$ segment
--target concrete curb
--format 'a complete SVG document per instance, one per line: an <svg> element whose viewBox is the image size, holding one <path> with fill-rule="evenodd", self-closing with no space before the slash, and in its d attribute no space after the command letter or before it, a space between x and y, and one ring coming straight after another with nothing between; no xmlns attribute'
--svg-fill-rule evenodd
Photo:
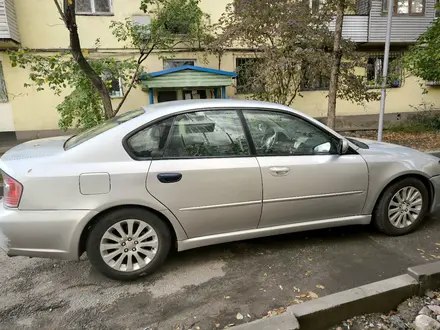
<svg viewBox="0 0 440 330"><path fill-rule="evenodd" d="M409 268L406 274L333 294L299 304L288 307L286 312L280 315L240 325L233 328L239 330L322 330L326 329L352 317L369 313L386 312L396 308L401 302L415 295L423 295L426 290L440 288L440 261Z"/></svg>

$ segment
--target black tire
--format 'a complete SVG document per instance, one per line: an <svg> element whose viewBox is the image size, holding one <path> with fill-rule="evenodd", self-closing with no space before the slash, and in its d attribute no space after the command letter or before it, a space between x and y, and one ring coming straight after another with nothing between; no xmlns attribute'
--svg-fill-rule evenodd
<svg viewBox="0 0 440 330"><path fill-rule="evenodd" d="M103 216L90 231L87 241L86 249L88 257L93 267L107 277L119 281L131 281L155 272L164 262L170 250L172 240L170 230L163 220L153 213L137 208L127 208L114 211ZM157 234L159 245L155 257L143 268L133 271L128 272L116 270L106 264L101 255L100 248L101 239L107 230L113 225L123 220L129 219L134 219L144 222L153 228Z"/></svg>
<svg viewBox="0 0 440 330"><path fill-rule="evenodd" d="M391 236L397 236L407 234L415 230L423 221L427 213L429 205L429 195L427 187L419 179L411 177L407 177L392 184L385 189L377 203L377 204L373 213L373 225L380 231ZM396 228L390 221L388 215L388 208L392 198L398 191L405 187L413 187L419 190L419 191L422 196L422 206L418 217L410 226L403 228Z"/></svg>

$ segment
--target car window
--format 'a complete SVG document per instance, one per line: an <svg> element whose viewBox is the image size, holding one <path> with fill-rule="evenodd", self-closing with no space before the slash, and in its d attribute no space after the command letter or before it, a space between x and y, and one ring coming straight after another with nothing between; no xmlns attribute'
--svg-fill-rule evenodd
<svg viewBox="0 0 440 330"><path fill-rule="evenodd" d="M138 132L129 138L127 142L132 152L136 157L141 158L159 157L163 156L164 150L169 133L173 122L173 118L169 118L159 123L154 124Z"/></svg>
<svg viewBox="0 0 440 330"><path fill-rule="evenodd" d="M204 111L184 114L176 117L172 129L169 142L165 151L165 157L174 158L185 157L211 157L234 156L242 156L250 154L249 146L242 125L241 121L236 111Z"/></svg>
<svg viewBox="0 0 440 330"><path fill-rule="evenodd" d="M83 132L79 134L73 136L66 141L64 145L64 149L67 150L79 145L102 133L143 114L146 112L142 109L136 109L138 110L129 111L123 114L116 116L113 118L104 122L101 124Z"/></svg>
<svg viewBox="0 0 440 330"><path fill-rule="evenodd" d="M337 141L334 137L312 124L298 117L285 113L269 111L244 111L244 116L248 125L258 155L272 155L276 156L291 155L304 155L333 154L337 154Z"/></svg>

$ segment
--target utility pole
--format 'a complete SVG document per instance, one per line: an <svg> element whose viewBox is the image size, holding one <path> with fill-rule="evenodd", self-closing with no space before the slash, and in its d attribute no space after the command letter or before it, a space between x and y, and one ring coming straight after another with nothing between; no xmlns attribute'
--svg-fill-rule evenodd
<svg viewBox="0 0 440 330"><path fill-rule="evenodd" d="M393 4L394 0L388 0L387 28L386 33L385 48L384 52L383 73L380 106L379 122L378 127L378 141L382 141L383 127L384 116L385 110L386 96L387 78L388 74L389 54L390 46L391 30L393 11Z"/></svg>

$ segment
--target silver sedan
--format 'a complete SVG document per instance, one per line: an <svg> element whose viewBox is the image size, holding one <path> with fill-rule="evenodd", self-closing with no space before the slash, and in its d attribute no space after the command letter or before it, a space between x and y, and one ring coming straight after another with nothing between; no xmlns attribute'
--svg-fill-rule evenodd
<svg viewBox="0 0 440 330"><path fill-rule="evenodd" d="M10 256L43 257L76 260L85 252L93 266L108 277L120 280L131 280L155 271L163 263L171 248L180 251L213 244L306 230L346 225L373 224L387 235L402 235L415 230L427 214L440 206L440 158L401 146L342 137L316 120L284 106L262 102L229 100L200 100L163 103L128 112L75 136L44 139L28 142L11 149L0 160L5 186L3 205L0 209L0 243Z"/></svg>

